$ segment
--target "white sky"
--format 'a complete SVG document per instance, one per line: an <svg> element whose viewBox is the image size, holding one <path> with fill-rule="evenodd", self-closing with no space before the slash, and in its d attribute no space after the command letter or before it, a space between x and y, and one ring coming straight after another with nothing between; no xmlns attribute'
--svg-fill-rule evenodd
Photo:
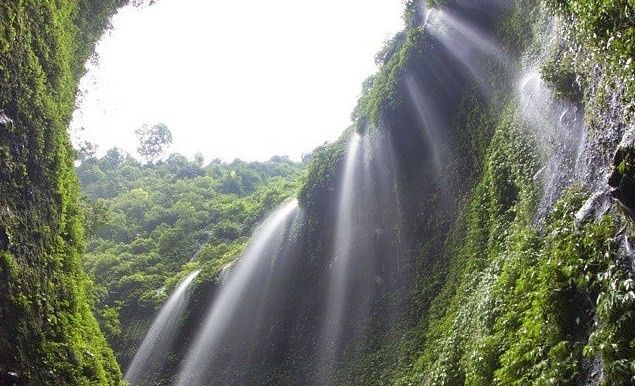
<svg viewBox="0 0 635 386"><path fill-rule="evenodd" d="M84 96L73 122L74 137L97 143L101 154L115 145L135 154L136 144L135 129L146 123L164 122L171 130L175 141L169 152L179 152L189 157L200 151L208 162L217 157L227 161L239 158L246 160L265 160L274 155L288 155L296 159L327 140L332 141L350 124L350 115L361 90L361 81L376 71L374 56L385 40L403 28L401 0L330 0L314 1L292 0L160 0L151 7L122 9L113 20L113 30L98 44L99 65L89 65L89 73L82 81Z"/></svg>

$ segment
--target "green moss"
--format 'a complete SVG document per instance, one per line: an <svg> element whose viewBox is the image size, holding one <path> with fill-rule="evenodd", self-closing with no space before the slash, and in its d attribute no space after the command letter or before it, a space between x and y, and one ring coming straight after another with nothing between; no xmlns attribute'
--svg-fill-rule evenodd
<svg viewBox="0 0 635 386"><path fill-rule="evenodd" d="M623 159L615 168L615 169L618 173L623 175L627 173L630 170L631 166L627 159Z"/></svg>
<svg viewBox="0 0 635 386"><path fill-rule="evenodd" d="M309 166L307 175L299 194L299 198L303 205L310 210L314 210L318 208L320 203L318 201L320 197L328 197L335 193L336 178L339 174L338 169L345 153L347 140L350 135L351 128L349 134L345 134L335 143L322 146L314 151L312 160Z"/></svg>
<svg viewBox="0 0 635 386"><path fill-rule="evenodd" d="M105 342L91 312L91 303L86 291L88 280L80 268L83 233L78 205L78 186L73 167L74 154L66 130L73 110L78 81L95 42L107 25L109 17L121 2L84 1L67 2L43 1L4 2L0 7L0 106L14 122L0 128L0 141L3 145L0 162L0 227L10 240L0 261L0 343L0 372L17 371L20 381L29 384L119 384L123 382L112 352Z"/></svg>
<svg viewBox="0 0 635 386"><path fill-rule="evenodd" d="M464 237L449 241L463 246L458 252L449 254L449 273L444 287L434 301L421 324L425 329L422 355L411 370L403 372L395 383L458 384L482 385L499 384L577 384L592 375L583 369L596 357L601 359L604 384L630 384L635 382L633 283L619 263L617 234L624 225L616 211L601 220L575 227L574 215L588 195L578 189L572 188L553 209L543 229L534 225L534 216L537 188L532 178L537 166L537 155L532 153L533 147L515 127L513 114L508 114L496 131L486 155L484 173L470 204L467 231ZM559 48L562 56L544 66L543 75L561 96L579 102L583 101L581 86L589 86L579 63L572 61L567 51ZM631 55L626 42L614 46L605 42L625 29L631 21L619 20L604 24L609 28L599 40L583 35L597 27L584 26L576 32L586 40L586 46L613 56L598 62L610 69L606 79L622 79L627 91L632 74L622 77L613 64L627 62L619 59ZM582 13L582 3L587 3L588 12L607 12L620 20L625 14L615 11L619 6L629 15L631 5L614 2L603 2L606 8L598 9L601 2L572 2L576 5L565 11L577 18L591 17L589 13ZM616 165L620 174L629 169L628 162ZM632 100L628 93L622 93L626 107Z"/></svg>
<svg viewBox="0 0 635 386"><path fill-rule="evenodd" d="M420 290L415 297L422 305L418 307L421 318L417 323L401 326L401 331L359 359L343 366L341 384L353 384L360 379L365 384L461 384L478 385L577 384L598 376L590 365L595 360L601 364L604 384L631 384L635 382L635 299L634 282L628 275L619 256L620 231L633 233L632 226L615 209L598 221L575 226L574 215L589 195L580 188L571 187L552 210L544 223L536 223L535 212L541 188L533 178L539 167L539 156L528 132L519 121L513 101L493 119L482 119L482 106L467 97L461 106L463 130L457 137L463 154L474 154L474 161L462 164L480 179L465 210L448 238L443 258L435 264L421 262L427 273L418 277ZM583 24L555 46L542 70L544 79L559 96L587 106L587 115L599 116L603 108L602 93L589 93L590 89L603 90L618 86L624 107L632 106L631 85L632 71L623 72L614 65L628 62L630 40L614 46L607 40L621 39L628 34L618 36L631 21L623 20L605 23L612 31L605 31L603 38L590 37L593 28ZM535 58L541 47L535 47L535 39L517 34L526 30L518 7L500 28L512 47ZM590 14L582 12L580 2L570 9L563 9L572 24ZM631 158L624 157L614 166L620 175L631 173ZM599 65L608 70L599 82L590 75L590 65ZM378 90L368 101L390 100L390 92ZM629 16L630 6L616 1L603 3L612 11L621 6ZM545 9L532 8L529 23L542 23L535 13ZM624 13L610 11L611 17L623 18ZM590 9L599 12L600 2L595 2ZM610 56L600 60L597 52ZM429 256L422 251L419 260ZM572 48L572 43L585 42Z"/></svg>
<svg viewBox="0 0 635 386"><path fill-rule="evenodd" d="M402 81L404 77L404 72L409 62L413 57L413 51L415 48L420 49L423 45L423 40L427 36L418 29L410 29L405 32L406 36L399 48L395 48L395 54L385 63L374 77L371 86L358 102L360 106L356 108L359 112L356 121L358 129L360 132L371 126L378 126L383 113L388 109L395 109L405 100L397 96L397 87Z"/></svg>
<svg viewBox="0 0 635 386"><path fill-rule="evenodd" d="M513 121L509 120L502 123L495 134L482 180L476 190L469 212L468 227L463 239L454 240L464 246L455 255L451 255L450 271L445 286L433 302L422 323L426 331L422 343L424 349L415 366L397 378L405 384L423 381L427 384L511 385L550 384L556 380L562 384L574 384L584 376L580 371L585 356L601 355L599 350L615 347L614 358L602 352L607 384L626 384L633 374L626 370L634 354L627 348L634 337L631 312L621 307L630 307L632 299L627 295L632 282L616 277L606 280L608 273L624 272L614 267L616 249L613 237L617 231L617 225L608 215L601 222L574 227L574 215L586 195L573 189L552 211L543 234L536 231L532 221L537 192L531 178L536 167L535 156L519 153L526 145ZM616 325L601 322L589 341L589 331L593 329L592 313L596 298L601 305L604 293L611 293L616 287L622 286L617 296L620 301L614 316L621 318L620 331L607 338ZM594 341L603 342L597 347ZM610 371L615 366L620 370Z"/></svg>
<svg viewBox="0 0 635 386"><path fill-rule="evenodd" d="M620 89L621 98L626 108L624 112L627 119L632 119L635 109L632 102L635 97L635 4L630 0L544 0L548 7L561 18L562 31L565 35L570 53L574 59L572 63L578 76L593 72L597 65L601 66L605 78L604 85L597 85L598 92L613 89ZM592 99L600 99L601 95L590 95L586 97L593 115L602 107L601 103L596 105Z"/></svg>
<svg viewBox="0 0 635 386"><path fill-rule="evenodd" d="M550 60L543 64L541 68L541 75L544 80L554 92L557 97L581 104L583 99L582 90L580 84L584 82L582 75L577 73L574 67L570 52L560 45L559 49L555 50L550 56Z"/></svg>

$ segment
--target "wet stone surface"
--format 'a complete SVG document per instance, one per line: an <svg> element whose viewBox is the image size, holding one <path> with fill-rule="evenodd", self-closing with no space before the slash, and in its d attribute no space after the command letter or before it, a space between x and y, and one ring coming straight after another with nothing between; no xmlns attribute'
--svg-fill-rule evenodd
<svg viewBox="0 0 635 386"><path fill-rule="evenodd" d="M624 135L624 137L617 150L613 161L613 170L611 175L609 176L608 183L611 188L611 195L622 207L635 221L635 128Z"/></svg>
<svg viewBox="0 0 635 386"><path fill-rule="evenodd" d="M619 236L621 240L620 242L619 255L619 263L623 266L624 270L628 273L631 279L635 279L635 252L633 244L633 240L626 234L623 234Z"/></svg>
<svg viewBox="0 0 635 386"><path fill-rule="evenodd" d="M596 221L600 220L602 216L610 210L613 201L609 191L600 191L593 194L578 211L575 216L575 222L577 227L591 220Z"/></svg>

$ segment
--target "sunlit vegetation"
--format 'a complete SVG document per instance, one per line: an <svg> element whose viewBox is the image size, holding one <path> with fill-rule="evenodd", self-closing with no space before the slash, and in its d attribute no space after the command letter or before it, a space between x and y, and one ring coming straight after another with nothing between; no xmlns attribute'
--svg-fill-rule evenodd
<svg viewBox="0 0 635 386"><path fill-rule="evenodd" d="M0 5L0 108L14 122L0 125L0 241L0 383L49 384L122 384L119 367L92 314L91 300L87 289L89 281L81 268L80 260L84 238L78 201L79 189L73 167L74 153L70 145L67 129L73 110L78 81L93 50L93 45L108 25L110 17L125 1L113 0L106 1L76 0L61 2L32 0L28 1L3 1Z"/></svg>
<svg viewBox="0 0 635 386"><path fill-rule="evenodd" d="M411 307L416 317L402 328L398 340L393 336L361 357L343 365L338 379L344 384L518 385L571 384L598 382L609 385L635 383L635 283L627 270L628 258L621 255L623 234L633 234L633 226L618 205L600 219L577 225L574 217L591 193L578 186L571 186L544 221L536 221L536 210L542 187L535 179L541 159L516 110L516 101L507 99L489 119L476 95L469 96L461 106L465 115L457 117L459 144L476 157L472 172L479 173L478 182L445 241L445 255L439 262L423 262ZM565 19L561 38L542 66L542 75L557 97L586 106L587 124L606 131L615 118L606 112L615 106L606 104L614 91L625 122L632 122L632 35L633 6L621 1L569 1L529 7L518 1L500 25L501 37L510 51L535 55L543 48L538 36L532 38L532 22L540 29L544 15L553 12ZM401 102L399 76L418 55L406 41L394 39L383 51L393 55L375 79L370 79L358 110L362 128L380 117L390 122L395 100ZM628 160L633 149L622 149L623 156L614 167L619 176L633 174ZM427 259L434 240L427 235L421 239L418 259ZM429 2L439 7L447 2ZM597 71L599 62L605 72ZM397 51L406 56L395 57Z"/></svg>
<svg viewBox="0 0 635 386"><path fill-rule="evenodd" d="M179 154L172 154L164 160L144 165L115 147L102 158L91 157L83 161L77 170L84 195L82 202L84 207L87 237L87 245L84 266L93 279L96 299L96 313L104 332L124 363L130 360L154 314L175 284L182 270L191 270L191 266L209 266L211 276L219 268L238 257L254 227L270 211L288 198L296 195L303 172L303 165L276 156L269 161L249 163L238 161L227 163L216 161L204 166L201 156L192 161Z"/></svg>
<svg viewBox="0 0 635 386"><path fill-rule="evenodd" d="M172 143L173 140L172 133L164 123L159 123L151 126L145 125L135 131L139 141L139 145L137 151L139 154L146 162L151 163L160 158Z"/></svg>
<svg viewBox="0 0 635 386"><path fill-rule="evenodd" d="M362 156L395 164L368 166L362 175L387 185L359 184L348 201L367 204L368 216L351 213L350 218L374 219L373 214L395 215L404 224L361 224L348 248L386 247L367 255L400 254L398 267L388 257L368 288L380 288L364 321L355 320L366 329L339 352L332 383L356 385L462 385L635 384L635 288L631 243L635 234L631 184L635 177L635 143L621 140L633 127L635 108L635 6L632 0L516 0L495 11L473 6L474 2L443 0L405 2L406 29L388 41L375 58L381 70L366 81L353 117L356 123L337 141L319 148L300 164L278 156L266 162L207 162L198 154L193 161L179 154L165 155L173 136L164 124L139 128L141 162L115 147L99 158L89 142L74 152L67 132L83 67L113 13L126 1L73 0L64 2L25 0L0 4L0 110L0 172L0 384L123 385L120 368L128 365L157 312L177 283L191 271L201 269L192 286L191 304L160 379L172 382L218 286L220 271L241 256L257 224L284 201L298 196L302 215L292 247L276 267L292 262L286 277L272 277L276 291L261 297L276 304L260 323L268 329L263 337L293 341L281 349L264 339L254 346L273 354L265 358L253 355L249 371L264 384L287 383L317 374L315 349L326 308L328 278L338 264L331 264L347 144L355 130L390 146L390 152L368 146ZM516 77L529 66L537 68L557 101L564 101L583 118L587 144L597 157L584 161L590 172L578 181L570 177L549 206L541 203L545 157L535 136L521 116ZM490 35L513 60L503 65L485 56L474 60L478 76L464 69L466 63L422 26L429 7L457 7L477 21L463 33ZM608 206L582 219L577 214L595 192L606 196ZM435 111L412 96L418 91L438 99ZM443 123L443 133L431 131L421 109ZM387 294L380 285L397 277L393 292ZM389 190L383 201L372 194ZM426 83L432 90L409 89ZM372 296L363 286L357 294ZM394 269L394 277L379 277ZM248 308L236 315L251 315Z"/></svg>

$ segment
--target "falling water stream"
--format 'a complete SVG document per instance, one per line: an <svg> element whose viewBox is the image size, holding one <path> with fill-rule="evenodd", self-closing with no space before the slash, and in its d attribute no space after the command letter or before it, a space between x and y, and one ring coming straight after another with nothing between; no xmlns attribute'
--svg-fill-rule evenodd
<svg viewBox="0 0 635 386"><path fill-rule="evenodd" d="M491 98L494 93L488 81L488 68L491 63L495 63L500 66L500 71L505 71L511 62L510 56L492 39L476 26L447 10L437 8L428 10L423 27L460 62L465 73L469 74L485 95Z"/></svg>
<svg viewBox="0 0 635 386"><path fill-rule="evenodd" d="M241 323L236 318L241 304L251 298L249 291L252 286L266 275L267 264L272 256L276 255L282 246L287 228L299 212L297 199L287 203L270 215L255 233L250 244L245 252L231 272L215 297L201 328L181 366L176 384L181 386L200 384L205 384L218 365L218 359L223 349L224 339L230 334L235 323Z"/></svg>
<svg viewBox="0 0 635 386"><path fill-rule="evenodd" d="M353 246L354 232L356 228L355 219L355 203L357 199L354 189L358 183L358 179L360 163L360 145L361 139L358 134L354 134L349 141L344 167L337 207L334 255L332 262L327 298L327 308L325 316L325 323L322 328L321 337L322 346L319 356L319 375L320 383L327 384L336 359L340 338L342 321L347 304L348 296L347 286L352 262L351 253Z"/></svg>
<svg viewBox="0 0 635 386"><path fill-rule="evenodd" d="M319 385L333 384L337 365L343 356L353 356L358 354L354 347L363 345L368 338L367 329L373 320L386 327L400 320L403 312L387 294L398 294L397 283L401 282L399 271L402 249L401 235L403 223L392 146L387 137L372 128L362 136L354 133L350 138L342 167L336 209L334 240L327 280L323 289L325 296L325 305L320 326L319 339L316 355L317 370L313 382Z"/></svg>
<svg viewBox="0 0 635 386"><path fill-rule="evenodd" d="M153 379L161 370L166 361L170 347L175 338L182 321L183 314L187 305L187 291L190 285L200 272L198 270L191 273L179 283L164 305L163 305L144 338L141 345L126 372L125 378L131 385L151 384Z"/></svg>
<svg viewBox="0 0 635 386"><path fill-rule="evenodd" d="M564 188L580 178L580 174L584 173L583 167L580 163L581 153L584 146L584 128L581 109L572 102L557 99L553 92L542 79L537 69L531 69L521 79L518 91L521 116L530 129L529 135L533 138L541 160L541 168L533 178L541 182L543 190L536 214L537 219L542 218L548 211L559 197Z"/></svg>
<svg viewBox="0 0 635 386"><path fill-rule="evenodd" d="M180 364L175 384L179 386L206 384L252 384L260 368L284 362L282 372L293 384L333 385L341 358L354 356L356 347L362 347L370 334L385 327L384 333L402 320L401 299L408 289L402 270L413 269L404 265L407 243L404 239L406 211L412 216L422 216L428 213L413 213L412 206L405 210L401 191L406 188L417 197L436 194L442 198L453 193L444 182L444 168L459 154L449 154L454 148L449 132L451 103L462 96L468 84L490 96L489 85L482 82L488 70L484 62L504 67L511 61L506 52L476 24L444 9L424 10L423 27L440 50L417 69L425 76L413 71L404 73L403 87L411 115L406 123L413 126L418 139L400 138L386 127L369 128L362 134L353 133L348 139L346 151L341 159L334 199L328 209L333 211L331 237L316 256L298 246L308 236L304 233L309 227L297 200L287 202L272 213L255 232L244 254L231 266L224 268L208 308L201 319ZM580 113L573 104L557 101L534 69L525 75L518 89L519 111L538 144L544 165L539 174L544 190L541 206L545 210L552 204L574 173L584 139ZM173 335L186 303L185 291L198 272L194 272L179 285L159 314L127 372L126 379L133 384L139 384L150 362L162 362L154 356L163 341ZM427 186L416 186L402 176L397 154L402 158L404 148L411 150L408 161L422 160ZM310 367L295 369L298 352ZM290 375L283 371L299 373Z"/></svg>

